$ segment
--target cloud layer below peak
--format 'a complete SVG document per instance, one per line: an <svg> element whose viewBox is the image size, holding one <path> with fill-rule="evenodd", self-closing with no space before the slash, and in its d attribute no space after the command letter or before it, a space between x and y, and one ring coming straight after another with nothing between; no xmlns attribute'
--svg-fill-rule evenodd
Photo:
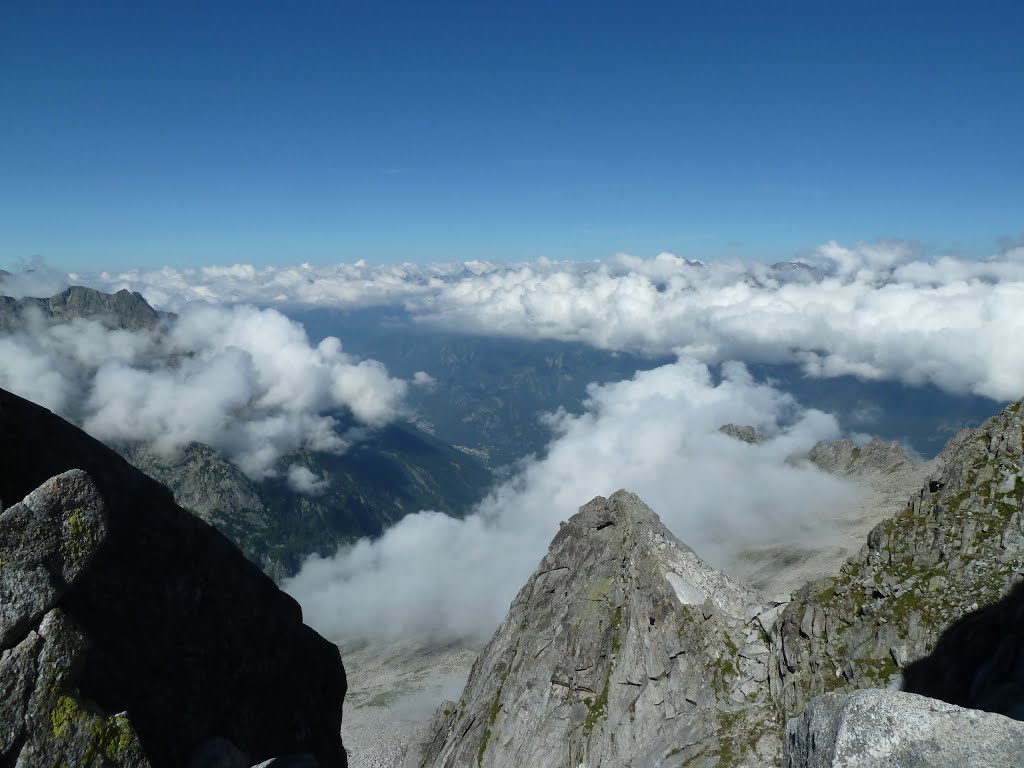
<svg viewBox="0 0 1024 768"><path fill-rule="evenodd" d="M670 530L718 566L731 566L745 549L801 541L804 545L830 541L835 534L823 512L859 501L856 488L805 463L791 460L820 440L838 437L836 420L823 412L802 409L787 395L770 386L756 383L741 364L726 365L718 382L703 364L684 359L635 375L632 379L590 388L585 412L577 416L561 412L548 416L554 435L544 458L528 460L512 478L496 487L468 518L460 520L429 511L407 516L375 541L364 539L328 558L311 557L296 577L282 585L301 602L306 621L326 636L349 642L415 637L445 643L467 638L479 642L489 636L564 521L589 499L624 487L637 493L658 512ZM731 421L752 425L770 439L753 446L721 434L717 427Z"/></svg>
<svg viewBox="0 0 1024 768"><path fill-rule="evenodd" d="M910 385L933 384L951 393L970 393L1003 400L1019 397L1024 386L1024 349L1007 341L1024 335L1024 248L1017 246L983 261L950 257L924 258L908 243L884 243L848 248L833 242L821 246L807 262L770 265L752 262L698 263L664 253L646 260L622 254L597 263L543 261L506 265L475 262L427 265L369 266L362 262L325 267L257 268L241 265L193 270L163 270L72 276L100 288L138 290L156 304L170 309L196 299L288 306L325 306L349 309L377 306L399 306L418 322L459 329L472 333L582 341L601 348L652 354L680 352L706 363L733 361L801 364L808 375L822 378L850 374L866 379L901 381Z"/></svg>

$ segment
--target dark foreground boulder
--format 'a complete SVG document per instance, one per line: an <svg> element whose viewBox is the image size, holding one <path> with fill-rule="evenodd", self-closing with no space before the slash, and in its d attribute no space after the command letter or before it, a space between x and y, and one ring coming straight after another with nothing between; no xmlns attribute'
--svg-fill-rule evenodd
<svg viewBox="0 0 1024 768"><path fill-rule="evenodd" d="M227 739L253 764L281 755L309 753L325 768L347 765L339 733L346 680L338 649L303 624L300 607L214 529L176 506L170 492L78 429L36 405L0 390L0 510L0 571L0 766L66 765L177 768L188 765L194 752L212 739Z"/></svg>

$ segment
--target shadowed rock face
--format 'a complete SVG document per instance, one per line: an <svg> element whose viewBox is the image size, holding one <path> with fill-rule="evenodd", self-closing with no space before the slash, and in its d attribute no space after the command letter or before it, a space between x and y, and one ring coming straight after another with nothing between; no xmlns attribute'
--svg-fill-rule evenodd
<svg viewBox="0 0 1024 768"><path fill-rule="evenodd" d="M967 615L950 626L941 636L932 653L907 666L904 672L904 690L939 699L959 706L999 713L1018 720L1024 720L1024 583L1019 583L1003 599Z"/></svg>
<svg viewBox="0 0 1024 768"><path fill-rule="evenodd" d="M805 586L789 605L771 633L773 695L788 716L798 714L814 696L833 691L898 684L905 665L934 652L955 668L957 653L948 653L939 645L940 634L979 607L1001 600L1024 576L1024 415L1016 402L975 430L966 430L953 438L939 457L940 467L897 514L873 528L862 551L842 565L837 576ZM977 629L982 623L998 632L1006 632L1002 609L993 609L992 619L966 619L944 645L960 649L962 663L985 656ZM934 663L917 668L948 679L936 689L915 686L914 690L972 706L981 704L958 693L968 683L954 679L975 672L939 670Z"/></svg>
<svg viewBox="0 0 1024 768"><path fill-rule="evenodd" d="M72 469L84 469L105 507L104 524L95 524L96 538L103 540L80 569L57 533L41 535L39 547L51 546L63 559L40 555L47 572L25 565L49 592L41 604L3 619L5 642L18 644L23 632L44 634L32 626L40 610L56 611L71 629L59 636L81 635L81 646L63 681L102 718L125 711L152 768L181 768L198 746L214 737L225 737L242 751L251 764L281 754L311 753L327 768L347 765L339 734L345 679L338 650L302 623L300 608L217 531L175 505L169 492L94 439L40 407L0 390L0 498L10 514L27 515L17 503L48 479ZM9 581L7 565L2 566L3 582ZM14 759L4 753L0 765Z"/></svg>

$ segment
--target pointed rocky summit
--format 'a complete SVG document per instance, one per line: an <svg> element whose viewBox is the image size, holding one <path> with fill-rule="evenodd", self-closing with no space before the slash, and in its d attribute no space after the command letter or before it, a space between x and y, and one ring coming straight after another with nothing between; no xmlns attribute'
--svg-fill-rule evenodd
<svg viewBox="0 0 1024 768"><path fill-rule="evenodd" d="M710 567L666 529L655 513L633 494L621 490L608 498L596 497L560 528L541 564L513 602L508 615L475 664L460 703L444 703L406 759L406 766L483 766L487 768L622 765L742 765L743 761L718 762L719 756L749 754L750 765L770 764L781 759L776 712L768 699L766 629L778 613L760 595Z"/></svg>

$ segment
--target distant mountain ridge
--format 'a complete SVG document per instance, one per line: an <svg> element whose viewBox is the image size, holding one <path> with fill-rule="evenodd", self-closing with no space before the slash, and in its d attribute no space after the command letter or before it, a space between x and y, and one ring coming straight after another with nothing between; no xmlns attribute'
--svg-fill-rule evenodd
<svg viewBox="0 0 1024 768"><path fill-rule="evenodd" d="M161 320L173 316L154 310L140 293L121 290L113 294L108 294L83 286L73 286L60 293L48 298L36 298L28 297L17 299L7 296L0 296L0 332L7 332L27 330L30 317L34 315L51 322L67 322L79 318L99 321L108 327L134 331L151 329L157 326Z"/></svg>

